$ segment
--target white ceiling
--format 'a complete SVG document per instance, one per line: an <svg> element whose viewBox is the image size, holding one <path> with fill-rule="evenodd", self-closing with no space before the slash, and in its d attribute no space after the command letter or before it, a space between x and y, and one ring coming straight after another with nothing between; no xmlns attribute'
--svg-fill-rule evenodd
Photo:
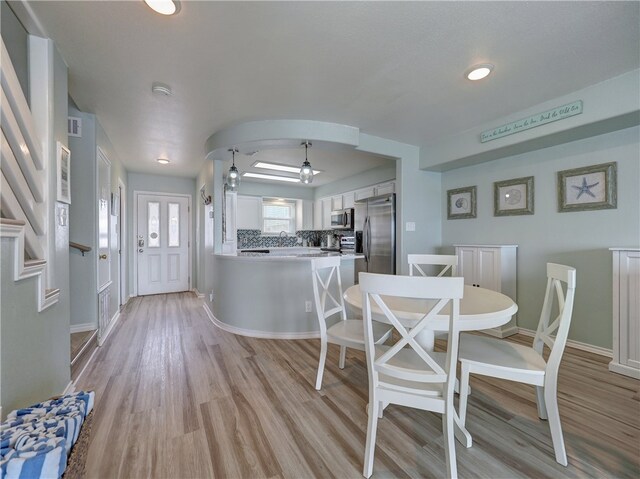
<svg viewBox="0 0 640 479"><path fill-rule="evenodd" d="M436 143L440 139L640 67L640 2L183 2L180 14L168 18L154 13L141 1L91 2L29 2L48 34L53 38L69 67L69 90L81 110L96 113L122 161L130 171L195 177L203 165L205 141L212 133L245 121L268 119L305 119L348 124L374 135L420 146ZM495 64L494 74L484 81L472 83L462 77L470 65L487 62ZM170 98L151 95L152 81L170 84L174 93ZM317 150L309 152L314 168L326 169ZM163 167L154 161L164 155L173 162Z"/></svg>

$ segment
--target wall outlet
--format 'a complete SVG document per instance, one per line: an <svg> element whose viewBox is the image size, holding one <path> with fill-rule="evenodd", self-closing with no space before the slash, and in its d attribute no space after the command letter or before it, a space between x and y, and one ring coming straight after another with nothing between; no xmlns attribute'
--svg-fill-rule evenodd
<svg viewBox="0 0 640 479"><path fill-rule="evenodd" d="M406 230L407 232L411 232L415 231L416 227L416 226L415 222L407 222L406 225Z"/></svg>
<svg viewBox="0 0 640 479"><path fill-rule="evenodd" d="M305 312L309 313L312 312L312 302L310 301L305 301Z"/></svg>

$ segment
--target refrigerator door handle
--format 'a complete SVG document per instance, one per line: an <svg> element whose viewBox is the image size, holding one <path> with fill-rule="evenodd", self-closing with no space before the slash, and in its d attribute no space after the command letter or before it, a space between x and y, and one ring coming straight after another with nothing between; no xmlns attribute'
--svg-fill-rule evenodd
<svg viewBox="0 0 640 479"><path fill-rule="evenodd" d="M363 230L363 238L362 243L363 249L363 253L365 257L365 261L368 262L368 230L367 228L368 224L369 217L367 216L364 221Z"/></svg>
<svg viewBox="0 0 640 479"><path fill-rule="evenodd" d="M367 261L370 261L371 241L371 221L370 217L367 217L368 220L367 225Z"/></svg>

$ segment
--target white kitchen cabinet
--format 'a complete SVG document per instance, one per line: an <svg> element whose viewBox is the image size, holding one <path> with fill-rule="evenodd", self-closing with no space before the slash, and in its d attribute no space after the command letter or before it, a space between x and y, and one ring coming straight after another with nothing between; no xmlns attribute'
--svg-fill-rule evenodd
<svg viewBox="0 0 640 479"><path fill-rule="evenodd" d="M322 229L331 229L331 222L332 200L331 196L320 200L322 204Z"/></svg>
<svg viewBox="0 0 640 479"><path fill-rule="evenodd" d="M497 291L508 296L517 303L516 287L517 269L517 245L467 245L460 244L454 245L458 261L458 274L464 277L465 284ZM515 315L508 323L500 327L482 331L488 334L502 338L512 335L518 332Z"/></svg>
<svg viewBox="0 0 640 479"><path fill-rule="evenodd" d="M377 185L376 184L375 191L375 196L379 196L387 194L390 194L395 192L395 183L396 182L393 181L385 183Z"/></svg>
<svg viewBox="0 0 640 479"><path fill-rule="evenodd" d="M357 190L356 189L354 193L355 195L355 201L357 201L361 200L375 196L375 186L371 186L371 187L362 188Z"/></svg>
<svg viewBox="0 0 640 479"><path fill-rule="evenodd" d="M355 192L347 192L349 193L344 193L342 196L343 200L342 201L342 205L343 209L354 208L355 200Z"/></svg>
<svg viewBox="0 0 640 479"><path fill-rule="evenodd" d="M314 227L314 202L310 200L302 200L298 199L296 202L296 231L301 230L312 230Z"/></svg>
<svg viewBox="0 0 640 479"><path fill-rule="evenodd" d="M609 370L635 378L640 380L640 249L611 248L613 259L613 358L609 365Z"/></svg>
<svg viewBox="0 0 640 479"><path fill-rule="evenodd" d="M243 196L237 195L236 225L238 229L257 229L262 230L262 198L253 196Z"/></svg>
<svg viewBox="0 0 640 479"><path fill-rule="evenodd" d="M331 197L331 207L332 211L340 210L343 209L343 197L342 195L339 195Z"/></svg>
<svg viewBox="0 0 640 479"><path fill-rule="evenodd" d="M313 223L313 229L316 230L322 230L322 204L321 200L317 200L314 202Z"/></svg>

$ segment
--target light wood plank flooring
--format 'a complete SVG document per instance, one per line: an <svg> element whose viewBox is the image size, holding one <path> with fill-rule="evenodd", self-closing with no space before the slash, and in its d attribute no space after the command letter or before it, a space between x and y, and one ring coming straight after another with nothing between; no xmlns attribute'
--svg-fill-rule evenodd
<svg viewBox="0 0 640 479"><path fill-rule="evenodd" d="M78 355L85 344L90 338L95 331L84 331L86 332L70 333L70 356L72 360Z"/></svg>
<svg viewBox="0 0 640 479"><path fill-rule="evenodd" d="M262 478L361 477L366 429L367 378L363 352L349 351L345 370L338 369L338 347L330 346L322 393L314 390L319 340L265 340L236 336L217 329L206 317L200 300L190 293L133 298L129 301L116 328L78 382L77 387L97 391L95 415L87 466L87 478ZM469 450L456 443L459 475L464 478L558 478L571 477L638 478L640 474L640 382L607 371L607 358L569 349L565 354L559 376L559 402L570 465L565 468L555 462L548 425L537 418L533 387L473 376L467 423L475 443ZM379 425L373 477L442 477L446 474L440 415L390 405ZM516 336L518 342L530 342L529 338Z"/></svg>

